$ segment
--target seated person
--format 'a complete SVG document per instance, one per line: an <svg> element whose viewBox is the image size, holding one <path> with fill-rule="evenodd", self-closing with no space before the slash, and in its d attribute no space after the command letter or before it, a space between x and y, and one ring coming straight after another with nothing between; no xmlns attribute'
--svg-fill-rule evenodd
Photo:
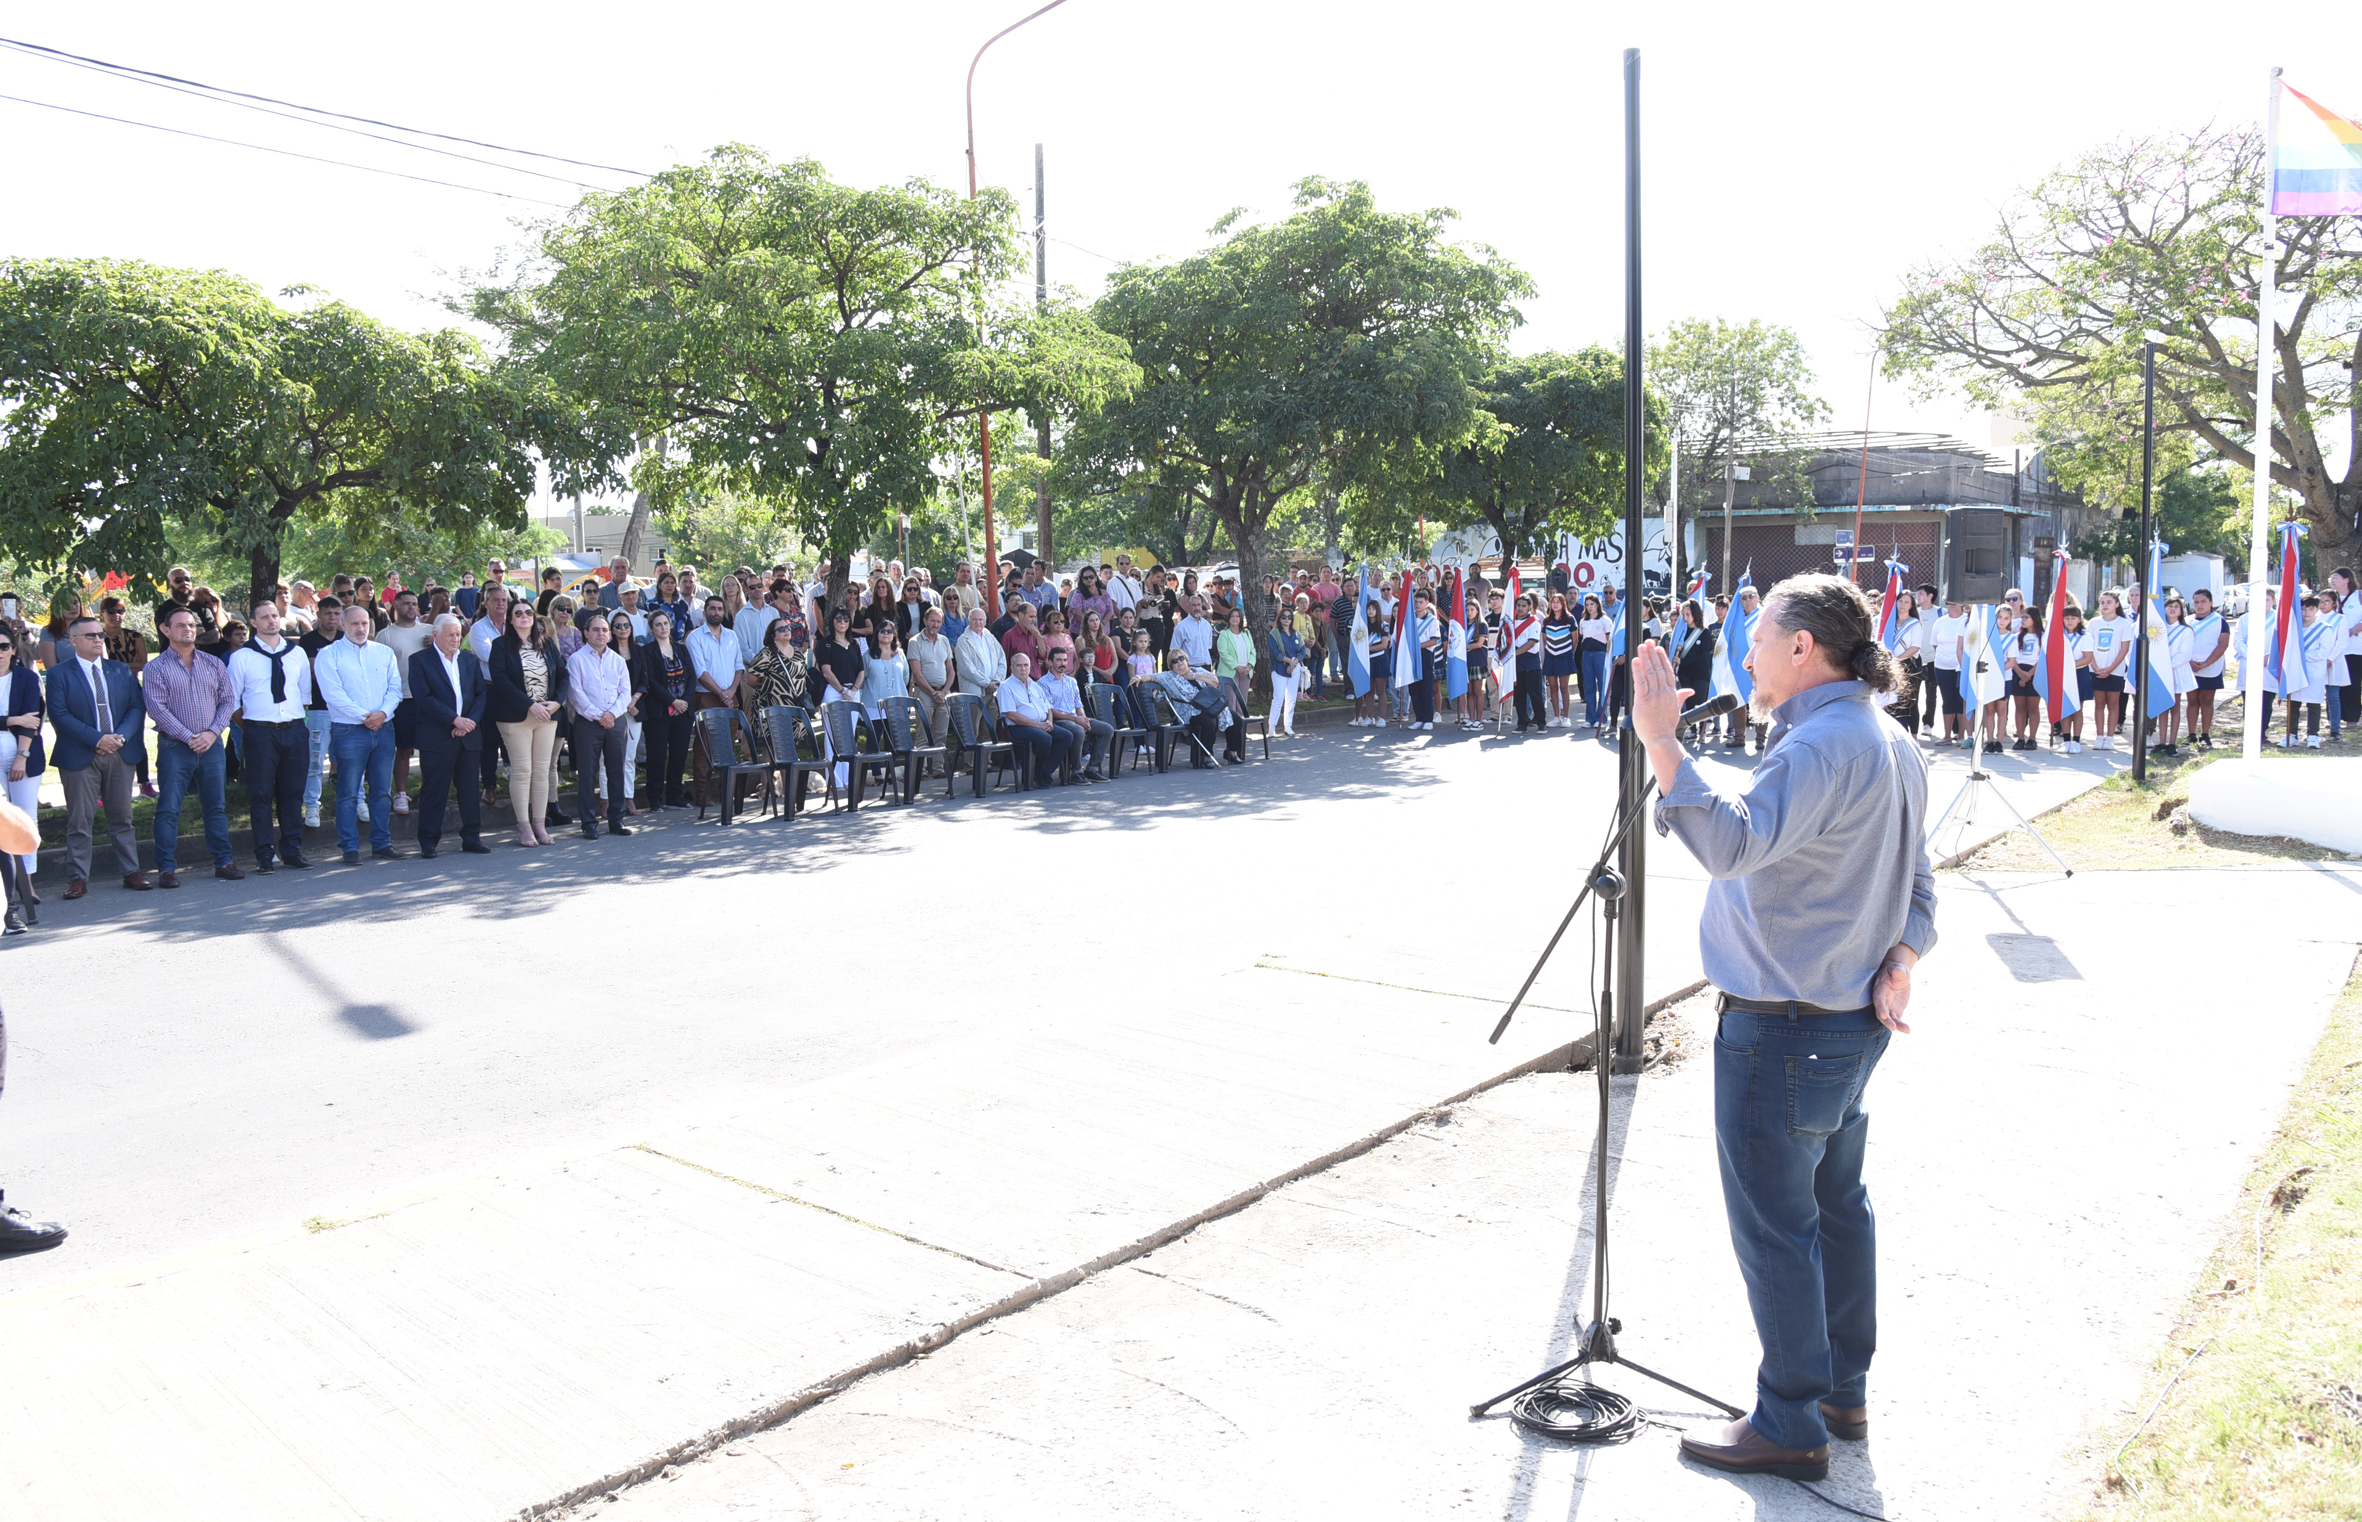
<svg viewBox="0 0 2362 1522"><path fill-rule="evenodd" d="M1213 736L1220 730L1224 739L1223 760L1237 765L1246 761L1244 719L1232 708L1216 677L1193 670L1187 653L1177 649L1169 653L1170 669L1153 679L1171 700L1174 710L1197 741L1200 753L1192 753L1193 767L1209 767Z"/></svg>
<svg viewBox="0 0 2362 1522"><path fill-rule="evenodd" d="M1087 764L1082 778L1088 783L1110 780L1104 766L1112 743L1113 725L1088 715L1078 686L1072 674L1073 651L1064 647L1053 647L1049 653L1050 673L1037 684L1046 694L1052 719L1059 729L1072 735Z"/></svg>

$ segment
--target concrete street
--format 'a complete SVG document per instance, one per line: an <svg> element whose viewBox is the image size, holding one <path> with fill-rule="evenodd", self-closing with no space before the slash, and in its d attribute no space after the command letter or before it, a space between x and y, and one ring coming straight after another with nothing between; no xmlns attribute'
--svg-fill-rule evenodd
<svg viewBox="0 0 2362 1522"><path fill-rule="evenodd" d="M1579 944L1572 938L1502 1048L1481 1040L1597 848L1614 786L1607 752L1565 735L1523 741L1346 730L1274 745L1272 764L1038 794L718 831L669 822L625 840L301 874L51 904L0 964L16 1044L0 1139L10 1197L75 1227L65 1249L0 1266L0 1317L26 1368L0 1416L0 1458L23 1514L498 1516L616 1482L858 1371L1073 1280L1548 1053L1583 1025ZM1696 870L1675 847L1655 851L1648 993L1660 998L1695 983ZM1995 765L2029 814L2092 784L2110 757Z"/></svg>

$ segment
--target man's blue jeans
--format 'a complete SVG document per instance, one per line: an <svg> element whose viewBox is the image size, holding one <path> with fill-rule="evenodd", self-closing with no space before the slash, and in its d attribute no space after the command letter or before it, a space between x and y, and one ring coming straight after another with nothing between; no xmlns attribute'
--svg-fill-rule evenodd
<svg viewBox="0 0 2362 1522"><path fill-rule="evenodd" d="M1715 1045L1715 1124L1729 1229L1763 1350L1752 1427L1783 1448L1812 1449L1829 1441L1819 1402L1846 1409L1866 1405L1866 1376L1876 1342L1874 1219L1862 1178L1867 1122L1861 1095L1891 1037L1867 1008L1854 1014L1788 1019L1733 1011L1722 1015Z"/></svg>
<svg viewBox="0 0 2362 1522"><path fill-rule="evenodd" d="M370 843L372 850L390 849L391 783L396 736L390 719L374 731L361 724L333 723L330 740L337 778L336 819L340 848L347 852L359 850L358 812L362 787L366 783L371 826Z"/></svg>
<svg viewBox="0 0 2362 1522"><path fill-rule="evenodd" d="M158 796L152 834L157 872L177 871L180 812L193 780L199 798L207 847L216 866L230 865L234 858L229 834L225 788L227 752L218 735L201 755L180 741L159 734L156 752Z"/></svg>
<svg viewBox="0 0 2362 1522"><path fill-rule="evenodd" d="M302 798L303 808L316 809L320 801L329 747L330 721L325 709L307 709L305 716L309 747L308 771Z"/></svg>

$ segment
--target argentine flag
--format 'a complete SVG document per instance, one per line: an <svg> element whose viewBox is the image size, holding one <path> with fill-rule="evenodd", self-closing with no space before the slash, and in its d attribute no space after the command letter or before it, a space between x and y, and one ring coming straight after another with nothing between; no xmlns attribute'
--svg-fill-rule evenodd
<svg viewBox="0 0 2362 1522"><path fill-rule="evenodd" d="M1347 666L1356 698L1367 698L1371 687L1371 674L1369 664L1369 630L1367 614L1370 600L1366 566L1358 575L1356 602L1350 630L1350 643L1347 653Z"/></svg>
<svg viewBox="0 0 2362 1522"><path fill-rule="evenodd" d="M1419 630L1420 619L1416 607L1414 582L1410 571L1406 569L1403 574L1401 599L1396 608L1396 623L1392 652L1391 686L1396 689L1409 688L1420 679L1423 654Z"/></svg>
<svg viewBox="0 0 2362 1522"><path fill-rule="evenodd" d="M1904 628L1912 609L1912 600L1904 582L1909 567L1898 562L1888 561L1889 575L1880 610L1877 637L1881 646L1891 653L1898 651L1904 641Z"/></svg>
<svg viewBox="0 0 2362 1522"><path fill-rule="evenodd" d="M2143 585L2141 603L2143 631L2146 637L2148 667L2146 717L2152 720L2175 707L2178 699L2174 689L2168 629L2162 615L2161 565L2166 545L2153 539L2150 548L2147 577Z"/></svg>
<svg viewBox="0 0 2362 1522"><path fill-rule="evenodd" d="M2035 667L2034 688L2044 701L2044 713L2054 727L2066 717L2080 711L2079 679L2068 655L2063 617L2067 603L2066 576L2068 557L2064 550L2054 551L2053 590L2046 619L2043 648Z"/></svg>
<svg viewBox="0 0 2362 1522"><path fill-rule="evenodd" d="M1447 697L1453 700L1461 699L1468 690L1467 648L1464 581L1459 569L1452 572L1452 587L1448 605L1446 639L1446 673Z"/></svg>
<svg viewBox="0 0 2362 1522"><path fill-rule="evenodd" d="M1753 679L1745 665L1751 643L1755 617L1760 614L1760 604L1756 614L1751 614L1735 599L1723 626L1713 659L1710 698L1734 693L1744 704L1752 701ZM1742 578L1741 588L1751 584Z"/></svg>
<svg viewBox="0 0 2362 1522"><path fill-rule="evenodd" d="M2297 539L2304 527L2294 522L2284 524L2277 607L2273 609L2266 669L2273 685L2282 696L2297 703L2316 703L2323 700L2322 689L2313 682L2314 668L2308 659L2301 603ZM2333 628L2334 624L2316 624L2317 629Z"/></svg>
<svg viewBox="0 0 2362 1522"><path fill-rule="evenodd" d="M2007 669L2005 654L2010 636L1999 627L1999 605L1981 605L1971 609L1971 625L1963 652L1961 680L1973 714L1988 704L2001 701L2006 697Z"/></svg>

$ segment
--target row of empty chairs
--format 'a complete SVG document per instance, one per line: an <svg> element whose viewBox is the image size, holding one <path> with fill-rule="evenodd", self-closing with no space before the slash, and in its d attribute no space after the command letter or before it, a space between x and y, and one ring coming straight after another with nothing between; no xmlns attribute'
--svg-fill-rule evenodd
<svg viewBox="0 0 2362 1522"><path fill-rule="evenodd" d="M915 804L927 765L942 760L947 798L955 795L963 767L978 798L1006 772L1019 792L1034 785L1018 764L1005 720L985 697L957 693L944 704L945 734L937 737L915 698L882 699L879 718L871 719L862 705L841 701L822 704L817 714L797 705L761 708L752 720L734 708L710 708L695 714L697 735L724 826L737 817L740 778L759 779L763 815L779 808L789 820L801 814L809 777L819 775L829 807L856 812L876 779L878 793L891 798L899 770L901 802ZM1142 687L1147 712L1136 712L1125 691L1097 682L1083 690L1090 714L1112 728L1108 770L1119 776L1125 758L1145 746L1157 772L1169 770L1178 747L1185 742L1207 760L1213 759L1159 689ZM847 775L841 790L835 776L840 766ZM701 800L699 818L713 805Z"/></svg>

